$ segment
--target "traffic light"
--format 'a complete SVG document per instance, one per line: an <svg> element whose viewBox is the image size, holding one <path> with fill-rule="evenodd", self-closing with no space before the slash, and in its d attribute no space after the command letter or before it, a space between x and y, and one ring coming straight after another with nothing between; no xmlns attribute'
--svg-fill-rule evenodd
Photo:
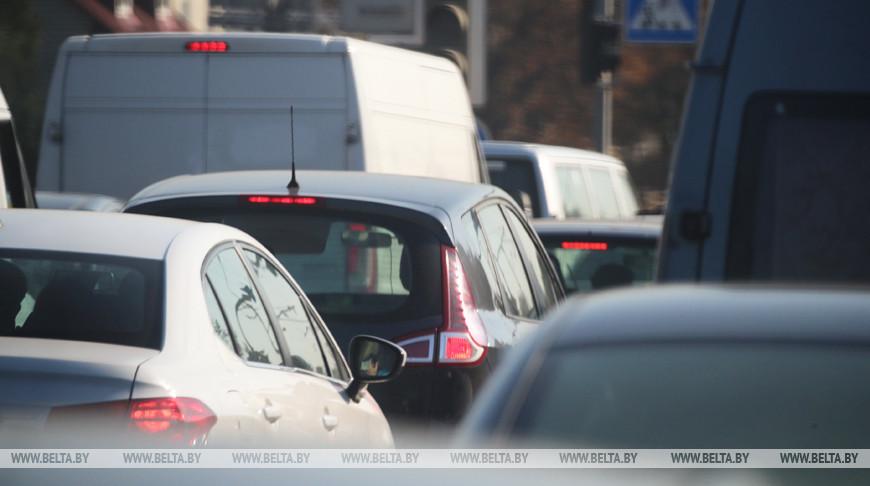
<svg viewBox="0 0 870 486"><path fill-rule="evenodd" d="M454 62L460 69L464 76L468 79L469 65L469 55L468 50L470 21L466 1L438 1L428 0L425 12L425 38L424 51L444 57Z"/></svg>
<svg viewBox="0 0 870 486"><path fill-rule="evenodd" d="M593 83L598 80L602 72L612 71L620 64L621 32L621 24L617 21L596 16L596 0L584 0L580 17L580 67L582 80L587 83Z"/></svg>

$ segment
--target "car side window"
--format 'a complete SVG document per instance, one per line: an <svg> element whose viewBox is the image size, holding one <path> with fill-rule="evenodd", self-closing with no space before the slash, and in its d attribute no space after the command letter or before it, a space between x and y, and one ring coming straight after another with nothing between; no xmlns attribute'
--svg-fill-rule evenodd
<svg viewBox="0 0 870 486"><path fill-rule="evenodd" d="M556 304L558 297L556 284L553 280L552 273L548 270L549 261L548 257L542 253L529 231L516 214L507 208L502 208L514 232L515 239L525 255L531 271L530 277L537 285L539 293L538 305L542 314L548 310Z"/></svg>
<svg viewBox="0 0 870 486"><path fill-rule="evenodd" d="M615 192L610 172L606 169L602 168L588 168L592 186L592 189L595 199L598 204L600 212L599 217L607 219L618 219L621 215L619 207L619 203Z"/></svg>
<svg viewBox="0 0 870 486"><path fill-rule="evenodd" d="M236 351L223 310L222 310L212 287L206 279L203 286L208 312L213 329L218 336L231 350Z"/></svg>
<svg viewBox="0 0 870 486"><path fill-rule="evenodd" d="M290 366L325 375L329 374L321 348L305 307L295 288L265 256L245 248L243 252L260 286L277 321L277 328L284 338L290 354Z"/></svg>
<svg viewBox="0 0 870 486"><path fill-rule="evenodd" d="M570 166L566 165L557 165L555 169L565 217L576 217L591 218L595 216L589 198L589 193L583 176L582 167L574 165Z"/></svg>
<svg viewBox="0 0 870 486"><path fill-rule="evenodd" d="M463 227L468 238L469 245L460 245L460 254L468 252L467 259L462 265L468 264L466 270L474 295L476 303L480 308L493 309L503 308L501 294L493 263L486 245L482 227L473 216L473 212L469 211L462 218Z"/></svg>
<svg viewBox="0 0 870 486"><path fill-rule="evenodd" d="M485 207L478 211L479 219L485 234L489 249L494 260L496 269L503 293L503 301L506 313L523 318L537 318L539 314L536 307L532 291L520 253L511 232L499 206L494 204Z"/></svg>
<svg viewBox="0 0 870 486"><path fill-rule="evenodd" d="M332 377L343 381L350 379L345 367L342 365L341 354L339 350L333 346L329 339L325 334L321 326L311 323L321 345L326 362Z"/></svg>
<svg viewBox="0 0 870 486"><path fill-rule="evenodd" d="M247 361L279 365L283 364L283 360L274 330L271 325L267 313L252 281L234 248L226 248L218 253L207 266L206 275L214 290L225 316L230 329L237 342L240 356Z"/></svg>

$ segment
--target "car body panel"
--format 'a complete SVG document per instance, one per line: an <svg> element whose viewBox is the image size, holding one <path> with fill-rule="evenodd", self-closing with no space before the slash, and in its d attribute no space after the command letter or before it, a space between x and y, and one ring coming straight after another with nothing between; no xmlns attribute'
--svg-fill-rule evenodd
<svg viewBox="0 0 870 486"><path fill-rule="evenodd" d="M203 263L214 249L241 243L268 257L276 267L281 268L272 255L257 241L241 231L221 225L134 215L41 210L0 210L0 248L37 249L114 255L161 260L164 264L163 344L160 351L96 343L56 341L45 345L39 340L15 337L0 339L3 344L22 343L16 351L4 346L0 352L0 363L27 363L35 371L63 365L67 377L78 368L87 383L114 384L111 392L85 399L85 403L160 397L193 397L205 403L219 419L209 435L209 444L260 447L266 445L285 446L293 444L349 444L388 447L393 444L389 426L372 398L364 398L359 404L349 400L344 392L347 382L286 367L250 364L244 361L224 344L212 329L203 291ZM341 424L335 432L326 431L321 418L327 410L341 416ZM264 409L273 405L283 410L280 419L271 421ZM82 398L54 397L55 391L37 387L60 403L74 402ZM25 223L37 231L15 231ZM346 362L338 363L347 370Z"/></svg>

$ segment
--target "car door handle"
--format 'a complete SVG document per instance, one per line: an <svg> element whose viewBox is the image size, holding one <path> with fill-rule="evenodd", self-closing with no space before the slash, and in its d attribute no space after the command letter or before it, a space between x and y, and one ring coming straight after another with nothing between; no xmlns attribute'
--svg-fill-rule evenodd
<svg viewBox="0 0 870 486"><path fill-rule="evenodd" d="M269 423L273 423L282 417L281 409L275 405L269 404L261 409L263 416Z"/></svg>
<svg viewBox="0 0 870 486"><path fill-rule="evenodd" d="M338 417L331 415L322 415L322 421L323 425L327 431L331 431L337 427L339 422Z"/></svg>

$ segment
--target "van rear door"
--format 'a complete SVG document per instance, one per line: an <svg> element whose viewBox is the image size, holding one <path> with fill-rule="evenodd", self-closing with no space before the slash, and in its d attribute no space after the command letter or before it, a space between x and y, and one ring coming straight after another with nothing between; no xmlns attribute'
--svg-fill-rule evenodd
<svg viewBox="0 0 870 486"><path fill-rule="evenodd" d="M70 51L67 63L66 81L63 85L62 134L59 170L60 191L104 194L125 199L147 185L170 176L203 171L206 100L206 72L208 56L198 53L189 53L180 48L178 53Z"/></svg>
<svg viewBox="0 0 870 486"><path fill-rule="evenodd" d="M238 53L243 44L237 43L240 47L228 53L209 55L208 68L207 162L205 172L247 169L286 169L290 167L291 150L290 135L290 106L294 108L295 153L297 168L347 171L348 109L346 57L342 54L278 53Z"/></svg>

